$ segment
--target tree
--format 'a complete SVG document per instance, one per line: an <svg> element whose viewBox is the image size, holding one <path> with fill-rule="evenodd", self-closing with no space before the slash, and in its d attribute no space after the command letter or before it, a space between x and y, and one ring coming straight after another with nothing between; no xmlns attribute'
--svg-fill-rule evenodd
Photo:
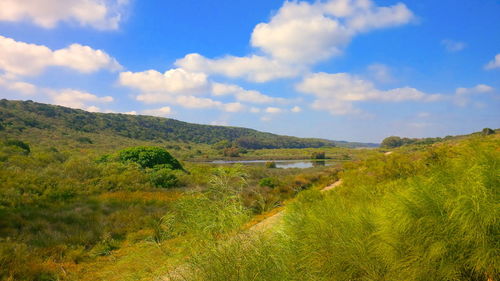
<svg viewBox="0 0 500 281"><path fill-rule="evenodd" d="M493 129L489 128L484 128L482 131L482 135L490 135L495 134L495 131Z"/></svg>
<svg viewBox="0 0 500 281"><path fill-rule="evenodd" d="M179 161L172 156L169 152L162 148L158 147L153 147L139 146L122 150L118 153L118 157L120 161L125 162L133 162L139 164L143 168L166 168L174 170L183 170L183 168Z"/></svg>
<svg viewBox="0 0 500 281"><path fill-rule="evenodd" d="M312 154L311 159L326 159L325 152L315 152L313 153Z"/></svg>
<svg viewBox="0 0 500 281"><path fill-rule="evenodd" d="M400 137L396 136L391 136L386 138L382 141L381 146L387 148L394 148L399 147L403 145L403 141Z"/></svg>

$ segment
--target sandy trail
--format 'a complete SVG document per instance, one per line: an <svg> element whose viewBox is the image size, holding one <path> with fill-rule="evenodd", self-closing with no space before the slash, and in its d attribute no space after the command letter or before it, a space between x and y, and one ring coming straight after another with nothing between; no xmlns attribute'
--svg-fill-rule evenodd
<svg viewBox="0 0 500 281"><path fill-rule="evenodd" d="M281 210L275 214L263 220L249 228L250 231L264 231L268 230L273 226L279 223L284 215L283 210ZM342 179L338 180L332 184L327 186L322 189L321 188L321 192L325 192L333 189L338 186L342 184Z"/></svg>

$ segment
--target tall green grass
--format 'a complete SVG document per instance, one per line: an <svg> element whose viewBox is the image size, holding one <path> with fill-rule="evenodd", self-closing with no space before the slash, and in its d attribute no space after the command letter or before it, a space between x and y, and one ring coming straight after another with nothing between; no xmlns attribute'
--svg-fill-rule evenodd
<svg viewBox="0 0 500 281"><path fill-rule="evenodd" d="M430 147L426 151L407 154L402 153L372 158L360 163L350 165L343 174L344 184L333 191L323 194L317 191L308 191L301 193L295 203L288 207L285 214L285 223L272 235L255 234L241 235L227 241L214 241L201 253L190 260L189 269L180 276L174 276L176 280L403 280L417 281L440 280L498 280L500 275L500 143L497 137L475 139L452 145L442 144Z"/></svg>

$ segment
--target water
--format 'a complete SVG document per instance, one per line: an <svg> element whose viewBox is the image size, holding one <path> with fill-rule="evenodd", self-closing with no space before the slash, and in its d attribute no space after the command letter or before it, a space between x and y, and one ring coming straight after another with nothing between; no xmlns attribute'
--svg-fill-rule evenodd
<svg viewBox="0 0 500 281"><path fill-rule="evenodd" d="M285 169L292 168L297 168L302 169L320 166L329 166L335 164L335 162L320 160L316 161L296 160L244 160L236 161L217 160L209 163L216 164L232 164L255 165L265 165L266 162L276 162L276 168L281 168Z"/></svg>

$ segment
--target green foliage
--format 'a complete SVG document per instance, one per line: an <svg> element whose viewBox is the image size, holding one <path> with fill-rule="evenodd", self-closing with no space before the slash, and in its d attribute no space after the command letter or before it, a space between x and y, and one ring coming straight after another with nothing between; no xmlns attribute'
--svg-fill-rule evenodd
<svg viewBox="0 0 500 281"><path fill-rule="evenodd" d="M230 141L226 140L222 140L220 141L219 141L214 144L213 143L213 148L217 150L221 150L232 147L232 143Z"/></svg>
<svg viewBox="0 0 500 281"><path fill-rule="evenodd" d="M172 169L163 168L153 171L150 176L151 182L154 186L162 188L168 188L179 187L180 183L179 180Z"/></svg>
<svg viewBox="0 0 500 281"><path fill-rule="evenodd" d="M311 157L311 159L326 159L325 152L314 152Z"/></svg>
<svg viewBox="0 0 500 281"><path fill-rule="evenodd" d="M272 169L277 167L276 164L277 163L273 161L269 161L265 163L265 167L269 169Z"/></svg>
<svg viewBox="0 0 500 281"><path fill-rule="evenodd" d="M3 124L11 124L8 130L24 130L28 128L49 129L68 129L73 131L91 133L110 133L137 140L159 140L159 139L185 142L213 144L223 141L238 142L238 147L250 149L261 148L297 148L335 146L335 142L321 139L309 139L277 135L244 128L192 124L171 119L141 115L137 116L122 114L114 114L92 113L81 110L57 106L42 104L30 101L10 101L3 99L0 103L0 118Z"/></svg>
<svg viewBox="0 0 500 281"><path fill-rule="evenodd" d="M223 150L223 155L226 157L239 157L240 155L240 150L238 148L234 147L230 147Z"/></svg>
<svg viewBox="0 0 500 281"><path fill-rule="evenodd" d="M386 138L382 141L381 146L387 148L395 148L403 145L403 142L401 138L396 136L391 136Z"/></svg>
<svg viewBox="0 0 500 281"><path fill-rule="evenodd" d="M398 154L373 158L346 166L342 176L343 184L328 192L306 191L285 211L284 224L276 234L268 236L253 235L247 236L241 235L232 240L218 242L206 247L202 255L197 255L190 260L190 272L172 280L352 280L407 280L412 281L435 280L468 280L477 281L496 280L499 276L500 260L498 256L500 249L498 237L500 230L499 217L500 155L498 138L473 139L459 145L447 145L435 146L424 151L411 154Z"/></svg>
<svg viewBox="0 0 500 281"><path fill-rule="evenodd" d="M264 178L259 181L259 186L264 187L274 188L280 185L280 183L278 179L270 177L266 177L268 178Z"/></svg>
<svg viewBox="0 0 500 281"><path fill-rule="evenodd" d="M163 168L168 168L174 170L182 170L183 168L179 161L173 157L166 150L159 147L139 147L134 147L125 149L118 152L118 156L121 162L131 162L139 164L143 168L154 168L160 166Z"/></svg>
<svg viewBox="0 0 500 281"><path fill-rule="evenodd" d="M86 137L80 137L76 139L79 143L92 144L93 142L90 138Z"/></svg>
<svg viewBox="0 0 500 281"><path fill-rule="evenodd" d="M495 134L495 131L493 129L489 128L484 128L481 133L483 134L481 135L487 136L485 135L490 135Z"/></svg>
<svg viewBox="0 0 500 281"><path fill-rule="evenodd" d="M11 139L6 141L3 143L7 146L14 146L19 148L23 150L27 153L30 153L30 146L26 143L20 140Z"/></svg>

